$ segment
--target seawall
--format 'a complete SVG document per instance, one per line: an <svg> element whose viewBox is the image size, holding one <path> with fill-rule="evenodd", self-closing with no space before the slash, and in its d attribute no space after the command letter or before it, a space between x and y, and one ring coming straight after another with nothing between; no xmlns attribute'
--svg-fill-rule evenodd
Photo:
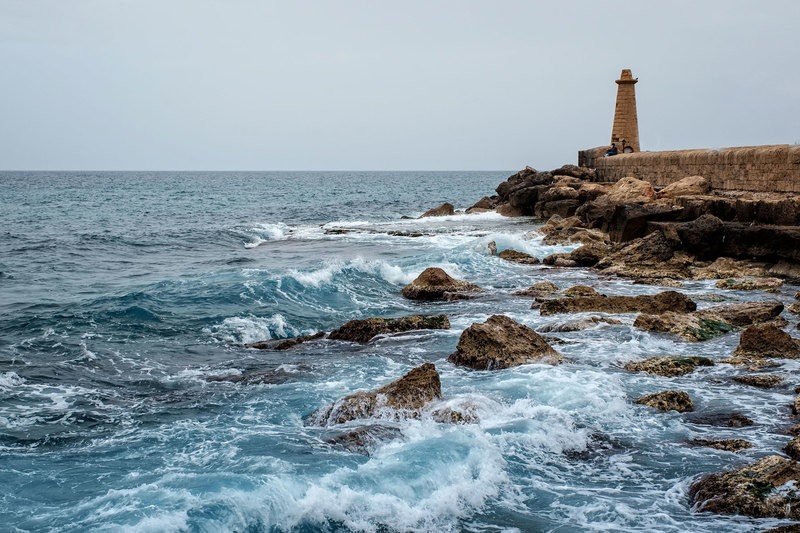
<svg viewBox="0 0 800 533"><path fill-rule="evenodd" d="M662 187L687 176L700 175L706 178L714 189L768 192L800 193L800 144L726 148L717 150L707 149L649 152L641 152L603 157L606 147L590 149L579 152L579 165L596 168L598 182L614 182L628 175L648 181L655 186Z"/></svg>

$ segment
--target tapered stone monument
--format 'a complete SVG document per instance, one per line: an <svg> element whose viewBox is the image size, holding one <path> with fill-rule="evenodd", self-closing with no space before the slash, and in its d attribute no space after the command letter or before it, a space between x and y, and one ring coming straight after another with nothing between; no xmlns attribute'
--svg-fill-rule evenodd
<svg viewBox="0 0 800 533"><path fill-rule="evenodd" d="M633 78L630 69L622 69L620 79L616 80L618 88L611 140L615 144L620 153L640 152L637 111L635 93L635 85L639 80Z"/></svg>

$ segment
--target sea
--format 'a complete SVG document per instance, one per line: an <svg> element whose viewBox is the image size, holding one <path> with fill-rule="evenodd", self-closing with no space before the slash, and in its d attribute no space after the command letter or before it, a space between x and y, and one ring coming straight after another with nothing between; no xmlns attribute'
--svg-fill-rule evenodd
<svg viewBox="0 0 800 533"><path fill-rule="evenodd" d="M634 315L615 315L620 324L598 323L589 329L546 334L568 361L558 366L531 364L499 371L472 371L447 362L464 328L501 313L535 329L597 314L541 316L530 299L513 293L543 280L564 288L583 283L607 294L651 294L668 289L599 275L588 270L519 265L490 255L489 242L541 258L577 245L544 245L540 220L504 217L492 212L417 219L426 210L448 201L463 211L506 179L511 171L483 172L0 172L0 531L7 532L586 532L756 532L787 522L693 512L687 489L702 474L738 467L779 451L786 444L799 363L787 361L772 371L787 378L782 386L763 390L730 381L741 370L721 363L682 377L668 378L624 371L623 363L662 354L727 358L739 342L736 332L699 344L633 328ZM386 385L424 362L434 363L441 377L443 398L436 405L475 413L475 423L441 423L426 414L406 420L381 420L396 431L361 454L329 442L337 433L374 423L360 419L340 428L308 425L308 415L345 395ZM365 345L320 339L283 351L247 349L246 343L332 331L351 319L404 316L412 314L447 314L452 328L380 336ZM477 299L446 302L416 302L401 297L402 287L432 265L486 289ZM712 281L688 281L682 289L703 308L725 302L777 299L790 304L798 286L786 285L776 294L719 290ZM686 390L695 402L695 413L660 413L633 403L641 395L667 389ZM754 448L733 453L690 444L693 439L747 438ZM715 422L733 412L752 418L754 425L735 429ZM254 373L264 376L260 384L215 380Z"/></svg>

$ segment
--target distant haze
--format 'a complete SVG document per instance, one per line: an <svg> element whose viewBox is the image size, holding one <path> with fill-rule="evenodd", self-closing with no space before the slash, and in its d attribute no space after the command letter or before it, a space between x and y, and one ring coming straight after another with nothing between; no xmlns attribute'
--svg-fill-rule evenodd
<svg viewBox="0 0 800 533"><path fill-rule="evenodd" d="M0 169L215 169L220 170L343 169L516 169L528 164L546 170L576 159L576 150L609 143L618 75L629 67L640 82L636 85L642 150L654 150L800 142L800 3L796 0L627 2L575 1L360 1L86 0L0 0Z"/></svg>

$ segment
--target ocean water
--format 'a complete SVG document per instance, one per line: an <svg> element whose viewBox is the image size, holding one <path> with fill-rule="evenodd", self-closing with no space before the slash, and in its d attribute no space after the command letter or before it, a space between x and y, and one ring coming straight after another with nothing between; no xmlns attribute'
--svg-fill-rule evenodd
<svg viewBox="0 0 800 533"><path fill-rule="evenodd" d="M764 391L729 381L739 370L721 364L672 380L627 372L620 367L627 361L670 353L725 358L739 342L736 332L705 343L690 343L633 329L634 315L619 315L623 323L556 335L556 347L570 360L561 366L529 365L496 372L471 372L446 362L464 328L500 312L534 328L575 317L542 316L513 291L547 279L562 288L587 283L609 294L652 294L664 288L604 278L584 270L515 265L488 254L488 241L540 257L572 247L543 245L535 219L507 219L493 213L407 220L447 200L463 210L492 189L511 172L77 173L0 173L0 531L403 532L761 531L782 522L691 512L686 489L701 474L741 465L778 451L786 442L798 364L789 360L773 371L787 378L784 386ZM340 429L305 426L305 416L348 393L384 385L424 362L434 362L442 378L443 404L477 414L477 424L440 424L430 418L382 422L399 430L398 438L375 444L365 456L326 443ZM320 340L283 352L248 350L242 343L330 331L351 318L447 313L453 328L381 337L366 345ZM487 288L486 296L470 301L420 303L402 299L400 289L430 265ZM638 396L667 388L687 390L697 405L694 415L663 414L632 404ZM797 287L786 286L777 294L722 292L708 281L687 283L685 289L703 307L719 302L777 298L789 304ZM746 438L755 446L738 454L686 445L695 438ZM732 412L748 415L756 424L743 428L717 427L702 419ZM263 385L208 381L208 377L265 372Z"/></svg>

